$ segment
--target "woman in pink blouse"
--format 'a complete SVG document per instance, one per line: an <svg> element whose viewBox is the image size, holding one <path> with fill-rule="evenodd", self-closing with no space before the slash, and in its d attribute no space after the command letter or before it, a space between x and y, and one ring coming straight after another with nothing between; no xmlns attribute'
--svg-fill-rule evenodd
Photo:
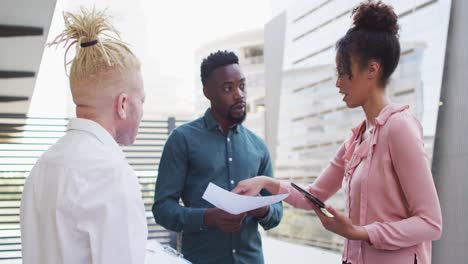
<svg viewBox="0 0 468 264"><path fill-rule="evenodd" d="M336 61L338 74L336 85L343 96L343 100L349 108L362 107L367 118L352 130L352 134L339 149L334 158L320 176L307 190L321 200L326 201L343 186L346 196L345 213L340 213L329 206L325 208L335 216L330 219L286 181L280 181L267 177L257 177L240 182L233 192L246 195L257 195L262 188L274 194L289 192L289 196L285 201L295 207L315 211L326 229L346 238L343 254L343 263L360 264L368 264L431 263L431 241L440 238L442 225L441 212L437 194L424 148L422 127L416 118L407 111L408 106L401 106L390 103L385 94L385 88L390 76L398 65L400 53L397 18L392 7L380 2L364 2L353 10L353 25L337 43Z"/></svg>

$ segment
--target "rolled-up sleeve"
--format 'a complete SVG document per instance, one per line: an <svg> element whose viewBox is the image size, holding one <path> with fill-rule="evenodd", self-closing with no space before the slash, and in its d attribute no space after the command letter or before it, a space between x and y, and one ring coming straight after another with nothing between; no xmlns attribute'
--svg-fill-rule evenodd
<svg viewBox="0 0 468 264"><path fill-rule="evenodd" d="M427 158L425 152L423 138L422 128L420 124L412 115L406 113L397 116L389 121L389 147L392 163L401 186L403 192L408 204L409 217L405 219L393 222L386 222L382 223L378 222L370 224L365 227L369 235L370 241L375 248L389 250L394 250L415 245L425 241L436 240L440 238L442 226L442 219L440 205Z"/></svg>
<svg viewBox="0 0 468 264"><path fill-rule="evenodd" d="M193 208L181 206L179 202L184 186L187 174L189 161L188 154L188 149L183 135L176 129L171 134L166 142L160 162L155 190L154 204L152 210L154 216L157 223L170 230L178 232L182 231L187 232L194 232L206 229L203 222L205 208Z"/></svg>

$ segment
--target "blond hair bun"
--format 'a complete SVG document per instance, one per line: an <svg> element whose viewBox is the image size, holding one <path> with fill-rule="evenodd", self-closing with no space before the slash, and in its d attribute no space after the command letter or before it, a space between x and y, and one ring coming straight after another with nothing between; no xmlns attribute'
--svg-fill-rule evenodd
<svg viewBox="0 0 468 264"><path fill-rule="evenodd" d="M100 73L115 69L117 70L128 69L138 69L140 65L139 61L130 49L127 44L122 41L118 32L109 21L109 16L106 15L104 11L98 11L95 9L89 10L85 8L81 8L79 13L74 14L69 12L64 12L63 16L65 24L65 28L62 33L55 38L48 46L57 45L63 43L66 48L64 59L65 70L70 63L71 66L69 75L73 93L73 86L74 82L98 77ZM76 48L76 52L74 58L67 62L67 55L69 50L74 44Z"/></svg>

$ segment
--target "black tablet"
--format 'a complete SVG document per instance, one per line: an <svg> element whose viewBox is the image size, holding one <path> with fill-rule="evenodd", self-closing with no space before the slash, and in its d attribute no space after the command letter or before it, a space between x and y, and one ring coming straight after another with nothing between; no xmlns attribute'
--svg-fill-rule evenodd
<svg viewBox="0 0 468 264"><path fill-rule="evenodd" d="M328 217L334 217L327 209L326 211L325 205L322 201L307 191L295 184L296 183L291 182L291 186L298 190L300 192L311 201L320 209L322 213Z"/></svg>

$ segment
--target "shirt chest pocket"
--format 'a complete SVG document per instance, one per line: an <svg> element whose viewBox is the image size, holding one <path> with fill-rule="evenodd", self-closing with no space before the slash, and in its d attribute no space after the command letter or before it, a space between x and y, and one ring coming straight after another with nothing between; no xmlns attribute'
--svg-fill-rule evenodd
<svg viewBox="0 0 468 264"><path fill-rule="evenodd" d="M389 190L389 186L393 189L401 189L398 177L394 169L392 161L390 156L386 154L382 154L380 159L376 163L374 170L377 171L378 178L372 178L372 185L376 188L380 188L383 190Z"/></svg>
<svg viewBox="0 0 468 264"><path fill-rule="evenodd" d="M220 169L224 167L226 163L226 153L220 148L208 148L206 149L200 149L196 151L192 151L190 154L190 170L193 174L198 175L208 175L217 173Z"/></svg>
<svg viewBox="0 0 468 264"><path fill-rule="evenodd" d="M247 179L258 175L264 173L263 169L266 165L263 161L263 154L258 151L250 149L248 149L244 151L235 151L233 156L232 165L231 163L232 169L239 181L240 180Z"/></svg>

